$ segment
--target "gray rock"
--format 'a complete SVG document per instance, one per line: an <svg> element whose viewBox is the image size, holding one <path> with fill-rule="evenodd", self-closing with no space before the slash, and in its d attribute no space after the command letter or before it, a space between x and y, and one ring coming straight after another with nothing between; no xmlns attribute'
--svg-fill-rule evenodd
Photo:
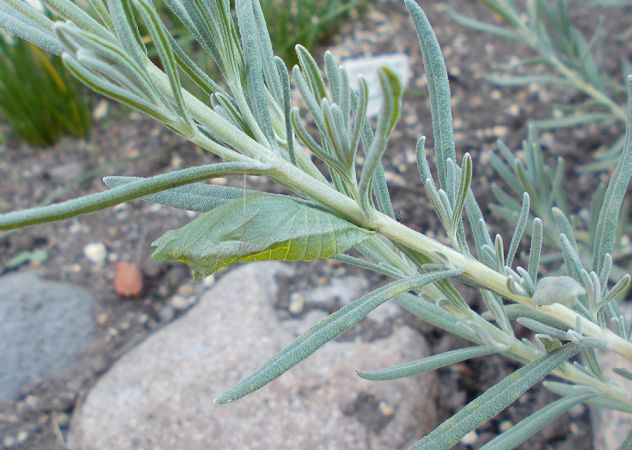
<svg viewBox="0 0 632 450"><path fill-rule="evenodd" d="M65 375L78 363L80 356L91 342L96 328L93 316L94 298L85 290L77 286L65 283L46 281L41 279L31 272L7 275L0 277L0 353L1 357L0 370L0 400L12 400L19 393L20 389L43 380Z"/></svg>
<svg viewBox="0 0 632 450"><path fill-rule="evenodd" d="M356 276L346 276L341 278L334 278L329 285L315 287L309 290L306 294L306 300L311 304L325 308L330 308L350 302L365 293L368 287L367 279Z"/></svg>
<svg viewBox="0 0 632 450"><path fill-rule="evenodd" d="M72 421L69 443L71 449L94 450L153 449L258 449L347 449L356 448L391 449L405 448L436 424L434 404L435 377L428 375L392 382L376 383L358 379L353 370L375 368L425 356L429 350L425 340L409 328L401 327L388 338L367 343L362 341L329 343L305 361L251 396L225 406L216 406L212 399L292 341L293 335L278 318L273 307L277 289L275 275L292 272L288 266L276 263L257 263L233 270L210 289L190 312L155 334L118 361L94 387ZM307 330L318 317L310 316L302 325L302 331Z"/></svg>
<svg viewBox="0 0 632 450"><path fill-rule="evenodd" d="M618 448L632 430L632 416L628 413L591 406L591 418L593 433L593 440L594 450L609 450ZM632 381L626 379L613 372L612 369L617 368L622 368L632 371L632 362L617 353L610 351L604 351L597 354L605 376L615 382L620 386L630 392L632 391ZM632 309L628 305L622 304L621 307L629 319Z"/></svg>

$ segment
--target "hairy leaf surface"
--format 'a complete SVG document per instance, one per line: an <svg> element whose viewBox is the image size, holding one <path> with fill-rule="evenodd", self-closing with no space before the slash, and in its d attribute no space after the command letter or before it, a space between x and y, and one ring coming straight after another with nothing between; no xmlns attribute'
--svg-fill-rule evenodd
<svg viewBox="0 0 632 450"><path fill-rule="evenodd" d="M263 194L253 194L226 203L202 215L183 227L170 231L153 243L157 248L153 257L158 260L177 260L190 266L198 279L214 273L231 264L238 262L273 260L298 261L311 261L322 258L330 258L353 247L368 238L372 233L329 213L300 203L288 197L275 197Z"/></svg>

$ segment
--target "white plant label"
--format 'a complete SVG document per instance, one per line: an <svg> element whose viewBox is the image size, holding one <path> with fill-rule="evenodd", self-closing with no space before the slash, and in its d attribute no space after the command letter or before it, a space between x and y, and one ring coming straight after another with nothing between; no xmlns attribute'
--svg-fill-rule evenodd
<svg viewBox="0 0 632 450"><path fill-rule="evenodd" d="M409 77L409 59L407 55L400 53L391 54L365 58L357 58L345 60L341 64L348 72L352 85L358 88L357 81L360 76L367 80L369 91L369 99L367 113L368 117L374 117L378 115L381 105L382 96L378 76L378 68L386 66L395 72L400 79L404 88L406 87Z"/></svg>

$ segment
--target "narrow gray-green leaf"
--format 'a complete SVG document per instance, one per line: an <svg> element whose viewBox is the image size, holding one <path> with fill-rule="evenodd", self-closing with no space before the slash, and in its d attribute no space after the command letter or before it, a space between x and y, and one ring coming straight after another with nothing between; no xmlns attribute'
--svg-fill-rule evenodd
<svg viewBox="0 0 632 450"><path fill-rule="evenodd" d="M495 353L497 353L497 350L486 346L474 347L450 351L419 360L407 362L386 368L372 371L357 371L358 376L366 380L377 381L392 380L416 375L422 373L431 371L448 366L470 359Z"/></svg>
<svg viewBox="0 0 632 450"><path fill-rule="evenodd" d="M533 221L528 266L528 272L533 284L537 284L537 279L540 262L540 260L542 245L543 227L541 219L535 218Z"/></svg>
<svg viewBox="0 0 632 450"><path fill-rule="evenodd" d="M624 198L626 192L632 176L632 75L627 78L628 101L627 112L627 127L625 143L611 180L608 186L600 213L595 234L596 238L593 250L593 269L599 274L606 254L613 253L619 216Z"/></svg>
<svg viewBox="0 0 632 450"><path fill-rule="evenodd" d="M420 319L436 327L447 331L468 341L475 343L480 343L476 335L472 332L471 328L463 326L463 322L454 320L454 316L432 302L421 297L407 293L400 296L396 299L397 303L409 312Z"/></svg>
<svg viewBox="0 0 632 450"><path fill-rule="evenodd" d="M567 360L575 355L581 349L574 344L568 344L541 358L531 362L516 371L489 389L475 400L471 402L455 415L445 421L441 425L411 447L411 450L439 450L448 449L457 443L464 436L498 414L508 406L517 400L521 395Z"/></svg>
<svg viewBox="0 0 632 450"><path fill-rule="evenodd" d="M463 158L462 163L461 173L458 190L456 194L456 200L453 208L452 217L452 225L455 230L461 220L462 213L470 187L472 176L472 161L469 153L466 153Z"/></svg>
<svg viewBox="0 0 632 450"><path fill-rule="evenodd" d="M457 13L454 9L448 7L447 12L454 21L463 26L481 32L501 37L510 40L518 40L521 38L512 30L492 25L485 22L479 21L468 16Z"/></svg>
<svg viewBox="0 0 632 450"><path fill-rule="evenodd" d="M522 76L512 76L502 75L488 74L483 77L491 83L504 87L508 87L523 86L536 83L547 84L569 84L566 79L546 74L533 74Z"/></svg>
<svg viewBox="0 0 632 450"><path fill-rule="evenodd" d="M104 27L74 3L68 0L46 0L42 2L58 16L64 19L72 22L81 28L95 34L108 38L113 38L114 36Z"/></svg>
<svg viewBox="0 0 632 450"><path fill-rule="evenodd" d="M294 141L294 132L292 127L291 110L291 96L289 75L285 64L282 59L275 57L276 70L278 71L279 79L281 84L283 109L285 121L285 125L287 149L290 160L293 164L296 164L296 159Z"/></svg>
<svg viewBox="0 0 632 450"><path fill-rule="evenodd" d="M259 40L259 35L254 12L252 0L236 0L235 7L242 43L246 68L247 86L248 101L255 117L265 136L270 145L274 146L276 142L268 107L268 98L265 84L264 67L264 57ZM273 59L269 64L274 64Z"/></svg>
<svg viewBox="0 0 632 450"><path fill-rule="evenodd" d="M267 86L271 93L275 101L280 105L283 101L283 92L282 75L279 74L272 45L269 34L267 30L266 20L261 7L260 1L253 1L253 6L255 21L257 28L257 39L261 48L260 52L263 60L263 68Z"/></svg>
<svg viewBox="0 0 632 450"><path fill-rule="evenodd" d="M260 388L281 375L301 361L305 359L326 343L334 339L355 325L377 307L390 300L413 289L418 289L430 283L459 274L459 271L450 270L429 273L416 277L393 282L374 291L341 308L322 321L317 324L287 347L278 353L251 374L217 398L215 402L221 404L229 403L245 396Z"/></svg>
<svg viewBox="0 0 632 450"><path fill-rule="evenodd" d="M49 52L59 55L63 52L63 47L52 33L53 22L46 16L29 5L28 3L21 0L6 0L0 4L0 28L4 28L8 32L28 41Z"/></svg>
<svg viewBox="0 0 632 450"><path fill-rule="evenodd" d="M130 0L107 0L108 10L119 42L125 50L134 60L138 64L143 65L147 60L146 50L143 44L136 20L130 4Z"/></svg>
<svg viewBox="0 0 632 450"><path fill-rule="evenodd" d="M375 263L362 258L358 258L345 254L339 254L332 258L334 259L347 264L367 270L382 274L395 279L401 279L405 276L395 268L385 263Z"/></svg>
<svg viewBox="0 0 632 450"><path fill-rule="evenodd" d="M378 72L378 76L383 96L382 103L375 135L368 153L365 165L362 171L359 188L363 209L368 212L368 204L370 188L382 157L386 151L388 139L400 115L401 103L403 92L400 80L392 70L386 67L381 67Z"/></svg>
<svg viewBox="0 0 632 450"><path fill-rule="evenodd" d="M625 274L608 292L603 298L602 305L604 305L611 301L616 301L620 299L628 290L630 286L631 278L630 274Z"/></svg>
<svg viewBox="0 0 632 450"><path fill-rule="evenodd" d="M481 450L510 450L516 448L528 439L553 423L558 418L567 412L575 406L596 395L592 393L584 394L560 399L548 405L524 419L505 432L498 436L481 448Z"/></svg>
<svg viewBox="0 0 632 450"><path fill-rule="evenodd" d="M15 14L9 14L0 9L0 28L4 29L10 33L20 38L28 41L48 52L58 55L62 55L63 48L55 37L51 33L26 23L16 18Z"/></svg>
<svg viewBox="0 0 632 450"><path fill-rule="evenodd" d="M439 178L442 187L446 186L446 163L447 159L455 160L455 150L454 135L452 126L451 97L447 71L438 41L425 14L419 5L413 0L404 0L415 24L420 43L427 80L431 107L432 124Z"/></svg>
<svg viewBox="0 0 632 450"><path fill-rule="evenodd" d="M176 107L176 111L183 122L183 126L179 127L178 131L186 136L193 136L195 126L183 98L182 89L176 59L170 45L168 37L168 33L158 14L153 5L146 0L135 0L137 8L143 19L157 51L165 71L168 77Z"/></svg>
<svg viewBox="0 0 632 450"><path fill-rule="evenodd" d="M66 52L61 55L65 66L72 74L76 78L92 90L123 104L127 105L152 117L166 125L174 127L177 125L177 118L169 111L165 110L163 106L158 106L135 94L128 89L115 85L103 77L89 70L85 67L73 56Z"/></svg>
<svg viewBox="0 0 632 450"><path fill-rule="evenodd" d="M508 252L506 262L506 266L512 267L513 261L526 227L529 215L530 201L528 193L523 193L523 201L521 210L512 238Z"/></svg>
<svg viewBox="0 0 632 450"><path fill-rule="evenodd" d="M227 202L241 198L246 195L254 194L256 191L219 185L197 183L171 189L147 196L141 198L143 200L190 211L201 212L207 212ZM113 188L137 182L146 179L139 177L110 176L104 178L103 181L108 187Z"/></svg>
<svg viewBox="0 0 632 450"><path fill-rule="evenodd" d="M269 167L259 163L224 163L200 166L160 175L135 182L116 187L107 191L94 194L52 205L4 214L0 216L0 231L64 219L87 213L93 212L134 199L177 187L213 178L235 175L250 175L265 174Z"/></svg>
<svg viewBox="0 0 632 450"><path fill-rule="evenodd" d="M316 62L307 49L300 45L296 45L296 53L302 70L309 86L310 90L319 104L322 100L322 99L327 97L327 89L321 73Z"/></svg>
<svg viewBox="0 0 632 450"><path fill-rule="evenodd" d="M223 92L223 89L202 70L184 51L171 34L168 34L169 41L178 65L189 78L208 95L209 95L215 92Z"/></svg>

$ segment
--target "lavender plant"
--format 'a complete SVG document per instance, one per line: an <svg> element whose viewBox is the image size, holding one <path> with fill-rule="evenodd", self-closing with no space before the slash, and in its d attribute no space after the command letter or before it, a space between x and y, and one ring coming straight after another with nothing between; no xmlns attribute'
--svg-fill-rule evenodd
<svg viewBox="0 0 632 450"><path fill-rule="evenodd" d="M583 96L582 100L558 107L555 117L532 121L532 126L540 130L574 127L595 123L603 125L614 123L626 123L626 112L620 99L627 90L617 77L613 77L603 68L604 43L607 33L604 21L600 19L597 27L591 36L586 36L573 22L571 15L571 2L567 0L556 0L552 2L537 0L518 2L511 0L481 0L483 4L500 20L501 25L477 20L448 8L449 15L458 23L471 29L527 47L534 53L533 57L499 66L499 72L485 75L487 80L499 86L525 86L532 83L554 85L571 92L577 92ZM587 170L603 170L613 167L624 144L624 136L610 144L610 149L583 168ZM620 63L624 77L630 70L630 63L625 58ZM595 3L608 4L600 1Z"/></svg>
<svg viewBox="0 0 632 450"><path fill-rule="evenodd" d="M632 395L602 371L594 350L603 349L632 360L631 329L616 303L630 282L629 274L610 284L615 229L632 171L632 142L629 134L615 172L595 216L596 243L591 261L581 261L566 227L550 238L561 241L569 262L556 276L540 277L544 223L537 217L528 224L531 193L524 193L518 225L510 238L491 238L482 211L471 189L473 162L467 153L457 164L447 72L438 42L424 13L414 0L405 0L419 35L430 93L436 177L428 162L423 136L417 145L419 175L450 244L444 244L395 220L381 161L400 114L403 89L397 77L386 67L378 72L384 101L375 128L366 117L368 86L362 79L357 92L351 88L348 75L328 52L325 59L325 77L312 56L303 47L297 47L298 64L291 72L307 111L291 106L290 76L283 62L274 56L260 4L253 0L236 0L234 21L228 0L167 0L167 5L217 63L223 80L210 79L172 39L150 0L91 0L88 11L67 0L46 1L58 20L52 21L18 0L0 0L0 27L62 57L67 68L83 83L100 93L147 114L225 162L194 167L149 178L109 177L104 180L110 190L46 207L1 214L0 229L11 229L93 212L137 197L201 214L180 229L169 231L155 242L157 259L174 259L188 264L200 278L238 261L273 260L300 261L331 258L388 276L392 281L336 311L215 400L221 404L235 401L266 385L353 326L386 301L394 301L422 320L465 339L471 346L381 370L360 370L360 377L379 381L409 376L469 359L498 353L523 365L411 447L415 449L446 449L457 443L462 437L502 411L538 382L550 376L547 386L561 396L489 443L486 448L514 448L578 403L588 403L632 413ZM288 196L202 183L213 178L244 175L265 176L290 190ZM472 309L455 287L456 282L476 287L488 310L480 313ZM137 30L143 22L160 57L162 70L152 63ZM527 267L514 264L526 227L532 228ZM181 87L183 74L207 93L208 101L201 101ZM513 333L516 322L534 331L533 340L522 340ZM315 124L316 134L310 133L304 121L307 114ZM358 177L356 164L360 150L365 160ZM310 156L320 159L327 170L321 172ZM628 80L629 106L632 110L632 78ZM617 376L630 377L622 369Z"/></svg>

